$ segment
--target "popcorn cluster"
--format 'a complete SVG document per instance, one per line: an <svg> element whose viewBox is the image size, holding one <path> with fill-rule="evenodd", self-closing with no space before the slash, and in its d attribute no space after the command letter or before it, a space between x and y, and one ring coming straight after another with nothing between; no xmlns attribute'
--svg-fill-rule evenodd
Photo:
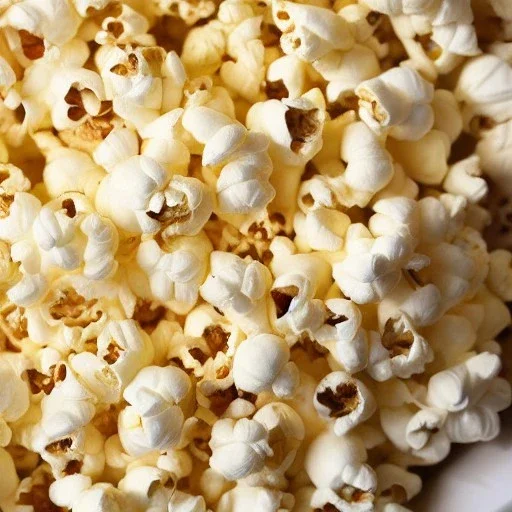
<svg viewBox="0 0 512 512"><path fill-rule="evenodd" d="M447 457L452 444L492 440L499 432L499 412L511 405L511 389L501 370L501 335L511 323L512 275L512 189L512 25L512 2L499 0L0 0L0 509L4 512L402 512L421 489L421 479L407 468L435 464ZM488 228L492 244L489 251L483 233Z"/></svg>

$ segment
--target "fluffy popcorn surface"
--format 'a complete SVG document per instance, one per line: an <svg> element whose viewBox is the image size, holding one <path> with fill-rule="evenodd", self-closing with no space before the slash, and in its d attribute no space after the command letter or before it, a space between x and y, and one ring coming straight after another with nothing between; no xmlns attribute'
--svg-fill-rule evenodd
<svg viewBox="0 0 512 512"><path fill-rule="evenodd" d="M500 434L500 412L511 406L510 364L512 280L512 12L506 0L266 0L0 0L0 472L0 509L7 511L100 512L404 512L423 486L414 466L435 465L450 455L451 445L491 441Z"/></svg>

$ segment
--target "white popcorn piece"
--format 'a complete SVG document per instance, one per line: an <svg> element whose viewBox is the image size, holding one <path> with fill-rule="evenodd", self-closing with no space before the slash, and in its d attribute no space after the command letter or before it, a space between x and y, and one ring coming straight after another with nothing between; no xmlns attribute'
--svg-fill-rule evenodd
<svg viewBox="0 0 512 512"><path fill-rule="evenodd" d="M269 468L272 475L269 484L277 477L282 477L293 463L304 439L306 434L304 424L300 416L296 413L292 407L284 403L274 402L264 406L256 412L253 419L263 425L267 430L269 434L269 444L274 454L265 463L267 468Z"/></svg>
<svg viewBox="0 0 512 512"><path fill-rule="evenodd" d="M268 433L265 427L257 421L243 418L235 422L231 419L219 419L212 428L212 436L209 444L212 450L210 461L211 467L222 474L227 480L237 480L258 471L262 468L266 458L272 456L273 452L268 443Z"/></svg>
<svg viewBox="0 0 512 512"><path fill-rule="evenodd" d="M432 40L440 46L445 52L452 53L457 55L470 56L478 55L480 52L474 27L472 26L473 18L473 13L471 8L471 4L468 0L460 2L455 6L445 0L440 5L432 20Z"/></svg>
<svg viewBox="0 0 512 512"><path fill-rule="evenodd" d="M99 280L106 279L114 274L118 267L118 263L115 259L115 254L118 247L118 232L112 223L107 219L102 218L98 214L92 213L84 219L80 226L80 228L87 238L87 243L85 247L83 256L84 262L84 276L93 280Z"/></svg>
<svg viewBox="0 0 512 512"><path fill-rule="evenodd" d="M9 45L19 61L24 67L28 67L33 61L41 58L50 52L57 50L62 45L71 40L79 27L81 20L73 6L65 0L50 0L42 4L33 0L25 0L10 6L3 15L1 23L4 28ZM55 27L55 19L59 19L59 25Z"/></svg>
<svg viewBox="0 0 512 512"><path fill-rule="evenodd" d="M398 283L401 277L401 269L420 268L425 265L425 259L417 257L413 252L413 238L398 234L381 236L377 238L373 238L370 232L362 224L353 224L348 228L345 249L347 255L343 260L333 266L333 275L336 282L344 294L358 304L363 304L382 300Z"/></svg>
<svg viewBox="0 0 512 512"><path fill-rule="evenodd" d="M273 20L282 33L280 43L285 54L294 54L305 61L312 62L324 56L334 50L348 50L354 45L354 38L347 22L340 16L329 10L312 5L298 4L280 0L272 3Z"/></svg>
<svg viewBox="0 0 512 512"><path fill-rule="evenodd" d="M51 110L52 122L57 130L75 128L89 119L99 115L102 111L102 103L106 98L103 83L100 75L90 70L84 69L66 69L55 74L50 84L49 93L52 106Z"/></svg>
<svg viewBox="0 0 512 512"><path fill-rule="evenodd" d="M167 236L179 234L194 235L198 233L210 216L212 209L212 201L207 187L197 179L178 176L171 177L156 161L146 155L135 155L115 165L113 161L111 171L101 182L96 197L96 206L99 212L113 220L116 225L129 232L138 233L154 233L160 230ZM130 187L126 187L127 182L133 183ZM101 157L97 154L96 159ZM109 136L114 136L115 132Z"/></svg>
<svg viewBox="0 0 512 512"><path fill-rule="evenodd" d="M181 237L168 241L161 248L155 240L149 240L140 244L137 253L137 262L148 278L151 291L155 299L165 302L169 302L171 309L186 313L194 306L198 298L200 285L204 281L207 271L208 260L211 250L211 245L205 234L194 237Z"/></svg>
<svg viewBox="0 0 512 512"><path fill-rule="evenodd" d="M334 51L329 53L324 57L314 62L313 67L323 78L329 82L326 88L326 94L327 100L331 102L348 103L355 98L354 92L360 83L372 79L380 74L381 70L377 56L373 49L361 44L355 44L351 49L345 52L339 51Z"/></svg>
<svg viewBox="0 0 512 512"><path fill-rule="evenodd" d="M227 54L236 60L223 63L220 70L220 75L225 85L230 89L235 91L243 98L251 102L257 101L260 96L260 88L265 76L264 54L265 50L261 37L261 30L262 16L257 16L241 21L227 38Z"/></svg>
<svg viewBox="0 0 512 512"><path fill-rule="evenodd" d="M177 17L183 20L187 25L191 26L196 24L200 20L208 18L214 13L216 7L215 3L210 0L200 0L197 5L193 5L188 2L181 0L156 0L156 4L159 14L163 14Z"/></svg>
<svg viewBox="0 0 512 512"><path fill-rule="evenodd" d="M200 289L201 296L210 304L220 309L232 322L236 324L247 334L266 332L270 330L266 304L266 294L271 284L271 276L267 268L259 262L243 260L235 255L218 251L214 251L211 255L210 262L210 272Z"/></svg>
<svg viewBox="0 0 512 512"><path fill-rule="evenodd" d="M170 500L170 491L163 486L170 480L170 475L165 471L160 468L147 465L142 465L135 467L129 467L125 475L117 487L133 500L133 505L139 509L150 510L160 510L167 505Z"/></svg>
<svg viewBox="0 0 512 512"><path fill-rule="evenodd" d="M432 406L452 412L457 412L463 410L470 404L470 400L474 402L485 393L485 388L497 375L501 367L499 358L492 354L486 353L482 353L461 364L434 375L429 382L427 399Z"/></svg>
<svg viewBox="0 0 512 512"><path fill-rule="evenodd" d="M133 506L131 500L122 492L111 484L100 482L93 485L79 493L71 502L68 497L61 496L67 489L52 486L50 489L52 493L51 498L61 506L70 505L74 511L81 512L91 511L106 512L110 510L122 510Z"/></svg>
<svg viewBox="0 0 512 512"><path fill-rule="evenodd" d="M374 195L389 184L393 178L394 168L390 155L385 149L376 134L362 122L351 122L352 118L339 117L325 124L324 132L325 144L313 161L318 168L325 168L329 171L325 177L312 179L321 179L332 192L338 204L348 208L355 206L363 207L367 206Z"/></svg>
<svg viewBox="0 0 512 512"><path fill-rule="evenodd" d="M380 200L375 202L372 207L375 213L370 218L368 222L368 227L374 237L397 234L406 237L418 238L419 218L419 214L416 201L405 198L394 197Z"/></svg>
<svg viewBox="0 0 512 512"><path fill-rule="evenodd" d="M340 437L336 436L333 432L327 431L316 437L309 446L304 463L307 474L318 490L329 489L337 493L347 485L363 491L373 492L377 486L377 478L372 468L365 463L367 456L364 446L360 438L352 434L348 434ZM318 464L318 460L324 460L324 464Z"/></svg>
<svg viewBox="0 0 512 512"><path fill-rule="evenodd" d="M267 69L266 79L267 87L266 86L267 94L280 84L286 89L286 97L293 99L300 97L306 92L307 78L307 64L294 55L286 55L271 62Z"/></svg>
<svg viewBox="0 0 512 512"><path fill-rule="evenodd" d="M92 486L92 481L90 477L78 473L73 475L68 475L51 483L49 490L49 496L52 502L59 506L67 506L71 508L77 500L81 498L82 493L88 491Z"/></svg>
<svg viewBox="0 0 512 512"><path fill-rule="evenodd" d="M509 405L511 398L510 385L500 378L495 378L500 367L498 357L488 353L482 353L461 364L435 374L429 381L426 401L436 408L423 407L418 411L414 411L409 405L391 409L381 408L381 424L387 435L400 450L410 453L424 464L436 463L446 457L450 449L450 442L474 442L478 440L490 440L500 432L496 413Z"/></svg>
<svg viewBox="0 0 512 512"><path fill-rule="evenodd" d="M474 155L452 165L445 177L443 183L443 187L446 192L457 195L461 195L467 198L472 203L477 203L485 197L488 191L487 182L481 177L482 173L480 166L480 161L478 156Z"/></svg>
<svg viewBox="0 0 512 512"><path fill-rule="evenodd" d="M55 384L50 394L44 396L41 402L41 409L42 415L40 423L40 430L36 430L34 434L33 446L39 451L44 450L50 458L54 456L64 455L76 445L82 442L85 435L83 429L92 419L96 411L96 398L92 391L81 383L70 367L63 363L59 363L56 369ZM60 420L55 423L55 419Z"/></svg>
<svg viewBox="0 0 512 512"><path fill-rule="evenodd" d="M378 381L386 380L394 376L409 378L412 374L423 373L426 364L432 361L434 356L431 348L427 341L416 331L404 313L398 317L387 319L381 336L374 332L370 332L368 371L372 378Z"/></svg>
<svg viewBox="0 0 512 512"><path fill-rule="evenodd" d="M274 99L254 104L250 109L247 115L246 124L252 130L264 133L270 138L269 154L275 168L270 177L270 184L274 187L276 194L274 201L269 205L269 211L283 214L288 224L296 208L296 200L300 182L300 177L304 170L306 163L322 148L322 131L325 118L325 105L319 104L316 97L318 90L313 89L300 98L279 100Z"/></svg>
<svg viewBox="0 0 512 512"><path fill-rule="evenodd" d="M417 464L426 465L434 464L446 458L450 450L450 441L443 427L446 416L444 412L437 409L427 408L418 410L405 405L400 407L390 408L385 407L380 410L381 425L385 433L392 443L404 453L409 454Z"/></svg>
<svg viewBox="0 0 512 512"><path fill-rule="evenodd" d="M120 3L117 10L112 9L111 15L107 16L102 20L101 29L96 33L95 40L99 45L116 44L122 45L127 44L138 44L146 46L150 46L155 44L155 38L147 33L149 29L149 23L148 19L128 5Z"/></svg>
<svg viewBox="0 0 512 512"><path fill-rule="evenodd" d="M395 2L394 0L364 0L364 2L367 6L376 11L384 13L391 16L394 16L402 14L409 15L423 15L428 13L435 5L435 0L408 0Z"/></svg>
<svg viewBox="0 0 512 512"><path fill-rule="evenodd" d="M179 405L185 398L191 387L190 380L184 371L172 366L162 367L146 366L136 376L124 391L123 396L129 404L120 414L118 425L120 440L125 450L131 455L138 456L156 450L163 450L173 447L179 442L184 421L184 414Z"/></svg>
<svg viewBox="0 0 512 512"><path fill-rule="evenodd" d="M201 164L207 168L203 172L206 180L216 192L217 200L217 207L219 214L246 214L261 211L273 198L275 194L268 180L272 170L272 163L267 153L268 139L263 134L249 131L240 124L207 107L188 108L183 117L183 126L200 142L205 144Z"/></svg>
<svg viewBox="0 0 512 512"><path fill-rule="evenodd" d="M152 362L154 350L149 336L137 327L136 323L132 320L123 320L118 322L110 321L96 339L97 351L96 355L87 352L83 352L70 358L70 364L73 369L94 393L99 400L108 403L114 403L118 402L125 388L140 370Z"/></svg>
<svg viewBox="0 0 512 512"><path fill-rule="evenodd" d="M512 94L509 86L512 69L508 63L493 55L487 54L470 60L465 64L459 77L455 91L455 95L458 100L464 102L463 117L468 124L475 118L489 118L498 124L511 118ZM479 76L477 80L473 80L475 76Z"/></svg>
<svg viewBox="0 0 512 512"><path fill-rule="evenodd" d="M242 512L256 506L262 512L290 512L294 506L293 495L281 491L264 487L255 487L237 486L223 494L217 506L217 512Z"/></svg>
<svg viewBox="0 0 512 512"><path fill-rule="evenodd" d="M419 140L432 128L434 121L434 115L431 105L434 93L433 86L425 80L414 70L407 68L394 68L385 72L376 78L361 83L355 90L360 102L359 114L361 118L371 129L380 134L387 133L392 137L402 140Z"/></svg>
<svg viewBox="0 0 512 512"><path fill-rule="evenodd" d="M302 334L312 335L323 323L324 315L324 308L322 300L314 298L316 291L314 284L304 276L292 273L281 275L277 277L270 291L272 309L271 318L276 330L288 340L292 341Z"/></svg>
<svg viewBox="0 0 512 512"><path fill-rule="evenodd" d="M163 113L179 106L181 100L185 78L183 68L179 59L174 52L166 53L163 48L156 46L145 47L128 45L124 48L117 46L105 45L95 54L95 61L104 83L106 98L112 101L112 107L114 112L134 125L139 131L155 120Z"/></svg>
<svg viewBox="0 0 512 512"><path fill-rule="evenodd" d="M259 334L250 337L240 344L236 351L233 363L233 378L237 388L252 393L258 393L272 390L278 397L286 397L293 394L298 384L299 377L297 368L293 362L289 362L290 351L285 341L280 337L270 334Z"/></svg>
<svg viewBox="0 0 512 512"><path fill-rule="evenodd" d="M418 475L414 474L399 466L392 464L384 463L376 467L375 471L378 479L377 498L377 504L395 503L399 505L410 500L417 495L421 491L422 485L421 479Z"/></svg>
<svg viewBox="0 0 512 512"><path fill-rule="evenodd" d="M101 283L98 289L94 289L94 282L75 276L71 277L65 275L53 281L53 287L43 300L25 309L23 315L26 319L28 335L33 342L41 346L49 345L63 354L67 354L72 351L81 353L88 341L96 339L107 322L109 312L114 316L119 315L120 308L117 302L117 294L119 290L112 286L105 286Z"/></svg>
<svg viewBox="0 0 512 512"><path fill-rule="evenodd" d="M470 2L466 1L459 2L455 5L445 0L440 1L393 3L385 2L377 4L370 0L369 4L378 11L387 12L392 11L391 21L395 32L404 46L410 58L404 64L420 71L431 80L435 80L439 74L449 73L464 61L463 56L474 56L480 53L475 30L472 24L473 18ZM415 14L416 8L420 14Z"/></svg>
<svg viewBox="0 0 512 512"><path fill-rule="evenodd" d="M207 25L195 27L189 31L184 42L181 59L189 75L193 78L205 75L210 75L216 72L222 66L222 58L225 52L226 46L225 36L221 28L209 23Z"/></svg>
<svg viewBox="0 0 512 512"><path fill-rule="evenodd" d="M447 195L438 198L432 197L421 198L418 202L419 220L420 222L419 229L421 244L436 245L443 241L452 239L455 233L463 227L464 218L467 201L465 198L455 196L451 198Z"/></svg>
<svg viewBox="0 0 512 512"><path fill-rule="evenodd" d="M105 174L102 168L96 165L86 153L73 149L63 147L59 145L45 149L46 163L43 175L43 180L49 195L54 199L64 194L72 192L79 192L84 194L93 202L99 185ZM38 144L42 148L41 134L39 134ZM66 172L62 171L63 166L66 166Z"/></svg>
<svg viewBox="0 0 512 512"><path fill-rule="evenodd" d="M373 194L388 184L393 175L393 167L389 155L381 146L377 138L361 123L355 123L349 125L343 133L340 151L341 158L348 163L342 179L349 189L354 190L356 198L361 191L364 199L357 199L353 202L359 206L365 206Z"/></svg>
<svg viewBox="0 0 512 512"><path fill-rule="evenodd" d="M112 219L115 224L129 232L140 233L147 233L156 232L160 226L160 222L152 216L158 216L160 209L165 203L165 197L162 190L168 178L163 168L155 161L145 156L133 156L116 166L101 182L96 197L96 207L100 213ZM153 198L154 207L151 202Z"/></svg>
<svg viewBox="0 0 512 512"><path fill-rule="evenodd" d="M346 372L338 371L329 374L321 380L316 390L314 400L314 405L321 417L334 419L333 430L336 435L340 436L344 435L358 425L371 417L376 409L376 404L372 394L368 388L360 381L351 377Z"/></svg>
<svg viewBox="0 0 512 512"><path fill-rule="evenodd" d="M471 298L479 287L484 281L488 271L489 257L486 251L485 243L480 234L469 228L464 228L451 243L442 242L436 248L430 247L423 252L430 258L430 266L424 268L418 274L423 282L434 284L440 292L442 299L442 307L446 310L466 298Z"/></svg>
<svg viewBox="0 0 512 512"><path fill-rule="evenodd" d="M98 280L112 275L117 267L113 257L117 247L117 233L114 227L109 221L98 216L88 217L93 208L83 194L68 193L42 206L34 196L16 194L11 209L11 214L0 222L0 231L4 231L6 238L12 242L11 253L13 260L20 263L20 269L24 275L23 280L8 291L10 298L19 305L27 306L39 299L46 290L48 278L54 276L59 270L64 271L76 270L84 264L84 273L87 278ZM103 236L105 244L101 247ZM83 222L84 229L79 230Z"/></svg>
<svg viewBox="0 0 512 512"><path fill-rule="evenodd" d="M300 209L294 216L294 229L296 233L295 242L300 249L314 250L339 251L342 247L345 235L350 223L350 217L341 211L339 203L328 182L319 177L303 182L299 190L298 204Z"/></svg>
<svg viewBox="0 0 512 512"><path fill-rule="evenodd" d="M338 299L334 298L325 301L327 317L322 325L318 330L314 332L314 339L327 348L328 348L333 358L350 374L357 373L366 367L368 360L368 345L366 332L361 328L362 316L361 312L352 301L344 299Z"/></svg>

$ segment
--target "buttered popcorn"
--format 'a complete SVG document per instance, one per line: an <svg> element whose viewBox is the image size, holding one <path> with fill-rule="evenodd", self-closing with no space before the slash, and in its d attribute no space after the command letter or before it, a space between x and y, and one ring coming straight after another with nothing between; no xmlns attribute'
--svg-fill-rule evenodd
<svg viewBox="0 0 512 512"><path fill-rule="evenodd" d="M511 199L512 195L512 12L506 1L432 0L267 0L0 0L0 473L0 510L7 512L401 512L421 497L422 482L413 466L437 464L449 455L452 445L489 441L500 435L500 413L512 403L507 357L512 295Z"/></svg>

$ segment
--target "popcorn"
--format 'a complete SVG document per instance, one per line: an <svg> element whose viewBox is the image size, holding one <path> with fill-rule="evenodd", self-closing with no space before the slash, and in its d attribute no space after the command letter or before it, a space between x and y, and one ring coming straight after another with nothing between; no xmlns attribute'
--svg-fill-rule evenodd
<svg viewBox="0 0 512 512"><path fill-rule="evenodd" d="M376 406L372 394L364 384L359 380L350 378L350 376L344 372L332 372L325 377L319 384L316 391L314 401L315 407L320 415L327 418L334 418L334 423L333 430L336 435L340 436L345 434L351 430L360 423L365 421L375 412Z"/></svg>
<svg viewBox="0 0 512 512"><path fill-rule="evenodd" d="M415 496L421 491L422 483L420 478L416 475L407 471L401 467L391 464L381 464L375 469L378 480L378 487L377 491L378 497L376 501L378 504L391 503L395 503L400 504L408 501Z"/></svg>
<svg viewBox="0 0 512 512"><path fill-rule="evenodd" d="M152 362L154 350L149 336L137 328L136 323L132 320L125 320L118 322L110 321L99 335L96 342L97 349L96 356L88 352L83 352L72 357L70 363L73 369L87 384L89 388L93 390L98 399L107 403L115 403L119 401L123 391L139 371Z"/></svg>
<svg viewBox="0 0 512 512"><path fill-rule="evenodd" d="M368 371L373 378L378 381L386 380L394 376L409 378L412 374L423 372L425 365L433 360L433 352L425 339L415 331L406 315L402 315L397 318L389 318L386 322L383 333L380 337L374 332L370 334Z"/></svg>
<svg viewBox="0 0 512 512"><path fill-rule="evenodd" d="M152 512L309 512L313 511L404 512L423 486L411 467L437 464L449 455L452 444L493 440L500 433L499 413L512 404L511 388L502 369L510 327L512 215L510 168L511 126L512 9L503 0L377 0L314 2L233 0L0 0L0 373L3 385L0 394L0 509Z"/></svg>
<svg viewBox="0 0 512 512"><path fill-rule="evenodd" d="M113 111L122 118L133 124L139 131L155 120L162 114L177 107L181 98L184 81L184 71L181 63L174 52L166 53L163 48L157 46L141 47L134 47L130 44L123 49L113 45L107 45L97 52L95 57L97 66L104 83L106 98L112 102Z"/></svg>
<svg viewBox="0 0 512 512"><path fill-rule="evenodd" d="M323 502L322 506L334 499L338 504L342 501L350 501L350 491L373 493L377 485L377 479L373 470L365 463L366 457L366 451L362 442L358 437L351 434L339 437L332 432L325 432L316 437L310 445L305 458L305 468L310 479L317 489L312 497L312 502ZM326 463L321 465L317 464L318 456L331 454ZM343 500L343 493L349 491L349 499ZM374 498L370 496L370 502Z"/></svg>
<svg viewBox="0 0 512 512"><path fill-rule="evenodd" d="M285 54L294 54L307 61L312 62L324 56L333 50L348 50L354 43L353 36L346 21L341 17L329 10L314 6L284 1L275 1L272 6L274 21L283 34L281 38L281 46Z"/></svg>
<svg viewBox="0 0 512 512"><path fill-rule="evenodd" d="M270 140L269 154L275 169L271 176L270 182L276 191L276 199L269 207L269 211L283 214L286 220L294 213L297 193L301 174L303 173L306 162L312 158L322 147L322 129L325 117L325 111L306 96L292 100L270 100L253 105L247 115L247 124L250 129L260 131L267 134Z"/></svg>
<svg viewBox="0 0 512 512"><path fill-rule="evenodd" d="M263 512L276 512L283 511L288 512L292 510L294 502L293 495L264 487L254 487L236 486L235 488L223 494L217 507L219 512L242 512L250 507L255 506Z"/></svg>
<svg viewBox="0 0 512 512"><path fill-rule="evenodd" d="M259 422L243 418L237 421L229 419L222 419L216 422L212 430L212 437L210 443L212 454L210 461L211 467L222 474L227 480L235 480L246 476L262 468L265 458L273 454L272 450L268 444L268 432Z"/></svg>
<svg viewBox="0 0 512 512"><path fill-rule="evenodd" d="M156 450L163 450L174 447L179 442L184 421L184 414L180 407L180 403L186 397L191 385L188 376L181 370L173 366L161 367L145 366L125 389L123 396L129 405L120 412L118 425L120 440L125 450L131 455L138 456Z"/></svg>
<svg viewBox="0 0 512 512"><path fill-rule="evenodd" d="M361 304L382 300L399 282L401 275L401 268L421 268L424 264L424 259L419 259L412 251L412 241L410 236L401 236L397 234L389 235L373 238L370 232L363 225L355 224L350 226L347 235L346 247L347 257L333 266L333 275L338 285L345 295L355 302Z"/></svg>
<svg viewBox="0 0 512 512"><path fill-rule="evenodd" d="M510 385L505 381L497 377L500 367L499 358L492 354L484 352L469 359L464 363L436 374L429 381L427 393L427 399L433 406L449 412L446 421L446 431L452 442L474 442L478 440L488 440L494 438L499 431L497 413L508 406L511 401L511 394ZM444 389L443 396L438 392L441 385Z"/></svg>
<svg viewBox="0 0 512 512"><path fill-rule="evenodd" d="M483 55L467 62L462 71L455 90L455 96L460 101L464 101L463 117L469 124L476 118L488 118L497 123L507 121L510 117L510 91L506 84L512 71L509 64L494 55ZM474 81L469 77L477 72L480 80ZM485 77L492 77L486 82Z"/></svg>
<svg viewBox="0 0 512 512"><path fill-rule="evenodd" d="M6 37L10 48L24 67L28 67L32 61L39 59L49 52L55 52L61 46L71 40L78 29L80 22L80 18L70 3L65 0L50 0L44 4L31 0L24 0L22 2L11 5L2 16L1 26L5 27ZM59 23L56 29L54 22L59 17Z"/></svg>
<svg viewBox="0 0 512 512"><path fill-rule="evenodd" d="M204 234L193 238L183 237L172 240L161 248L155 240L148 240L140 245L137 252L137 262L148 277L151 291L155 299L162 301L170 301L172 310L181 311L189 311L198 300L199 286L206 274L207 260L212 247Z"/></svg>
<svg viewBox="0 0 512 512"><path fill-rule="evenodd" d="M253 418L265 427L269 433L269 444L273 454L271 458L266 461L264 469L268 469L268 477L265 471L262 472L263 479L268 481L269 486L278 479L283 479L286 471L291 467L297 455L305 436L305 429L303 421L297 413L289 406L283 403L277 402L267 404L257 411ZM258 479L258 475L255 475L255 479ZM252 479L249 479L252 485Z"/></svg>
<svg viewBox="0 0 512 512"><path fill-rule="evenodd" d="M484 198L488 190L487 184L484 179L480 177L482 173L479 164L479 159L476 155L462 160L451 166L444 180L443 185L444 189L449 193L462 195L467 198L472 203L477 203Z"/></svg>
<svg viewBox="0 0 512 512"><path fill-rule="evenodd" d="M425 80L414 70L407 68L393 68L376 78L363 82L354 90L359 98L359 114L362 120L373 130L379 134L385 133L400 140L420 140L432 127L435 118L430 104L433 99L433 86Z"/></svg>
<svg viewBox="0 0 512 512"><path fill-rule="evenodd" d="M211 255L210 263L211 271L200 289L201 296L208 302L219 309L245 332L248 334L268 331L269 320L266 311L266 292L270 286L271 277L269 271L260 262L243 260L234 255L218 251L214 251Z"/></svg>
<svg viewBox="0 0 512 512"><path fill-rule="evenodd" d="M356 373L366 367L368 360L368 345L366 332L361 328L362 316L360 311L354 303L350 300L333 298L325 301L327 317L322 325L314 334L315 340L328 349L331 355L337 363L341 364L346 371L351 374Z"/></svg>
<svg viewBox="0 0 512 512"><path fill-rule="evenodd" d="M392 161L389 154L382 146L377 136L362 122L351 123L340 117L326 124L324 133L331 135L329 147L323 147L313 162L319 166L328 166L333 177L318 178L325 182L333 194L338 204L348 208L356 205L362 207L367 205L374 194L385 187L392 180L394 172Z"/></svg>
<svg viewBox="0 0 512 512"><path fill-rule="evenodd" d="M298 371L294 363L288 362L289 356L289 349L283 338L270 334L260 334L246 339L237 349L233 363L233 376L235 384L238 388L251 393L259 393L263 391L272 390L276 395L285 397L293 394L294 390L298 383Z"/></svg>
<svg viewBox="0 0 512 512"><path fill-rule="evenodd" d="M236 123L219 113L205 107L196 107L187 110L183 118L183 126L200 142L205 144L202 157L202 164L207 168L204 172L205 180L216 190L218 214L246 214L261 211L274 196L274 191L267 181L272 170L272 163L267 153L268 141L263 134L250 132L240 124Z"/></svg>
<svg viewBox="0 0 512 512"><path fill-rule="evenodd" d="M260 86L265 76L264 57L265 48L263 42L259 39L261 35L260 27L262 22L262 17L257 16L242 21L229 35L227 39L227 54L237 60L223 63L220 70L220 76L227 87L234 90L243 98L251 102L256 101L260 95ZM250 81L246 80L248 76L252 77Z"/></svg>

